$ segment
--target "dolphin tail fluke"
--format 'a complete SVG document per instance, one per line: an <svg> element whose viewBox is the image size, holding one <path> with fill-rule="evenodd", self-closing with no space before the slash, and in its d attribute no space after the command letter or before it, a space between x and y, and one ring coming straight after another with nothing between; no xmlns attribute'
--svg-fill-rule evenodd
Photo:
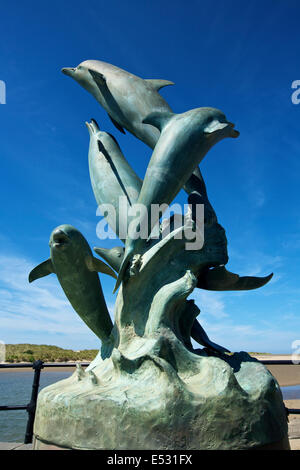
<svg viewBox="0 0 300 470"><path fill-rule="evenodd" d="M142 122L145 124L149 124L155 127L161 131L175 115L174 113L168 112L154 112L145 117Z"/></svg>
<svg viewBox="0 0 300 470"><path fill-rule="evenodd" d="M211 341L202 327L198 321L199 320L195 320L192 327L191 333L191 337L197 342L203 346L211 350L221 353L225 353L225 352L229 353L230 351L224 347L217 344Z"/></svg>
<svg viewBox="0 0 300 470"><path fill-rule="evenodd" d="M230 272L223 266L219 266L205 272L204 274L199 277L197 287L207 290L218 291L229 291L250 290L258 288L263 286L268 283L273 276L273 273L267 276L263 277L246 276L242 277L236 274Z"/></svg>
<svg viewBox="0 0 300 470"><path fill-rule="evenodd" d="M248 276L240 277L237 284L238 290L250 290L262 287L268 283L272 278L273 276L273 272L269 275L264 277L256 277Z"/></svg>
<svg viewBox="0 0 300 470"><path fill-rule="evenodd" d="M146 81L151 87L157 91L166 86L173 85L174 85L174 82L166 80L158 79L145 79L145 83Z"/></svg>
<svg viewBox="0 0 300 470"><path fill-rule="evenodd" d="M51 259L49 257L49 259L43 262L34 268L30 273L28 278L29 282L30 283L39 278L44 277L50 274L55 272L53 266Z"/></svg>

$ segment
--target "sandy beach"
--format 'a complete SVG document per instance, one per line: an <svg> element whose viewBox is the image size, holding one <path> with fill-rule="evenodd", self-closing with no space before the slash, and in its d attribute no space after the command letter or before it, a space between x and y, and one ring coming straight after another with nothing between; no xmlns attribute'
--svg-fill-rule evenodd
<svg viewBox="0 0 300 470"><path fill-rule="evenodd" d="M287 386L300 385L300 364L295 364L291 365L265 365L268 369L276 379L280 386ZM269 355L251 355L259 360L272 360L276 361L281 360L292 360L292 355L279 355L271 354Z"/></svg>

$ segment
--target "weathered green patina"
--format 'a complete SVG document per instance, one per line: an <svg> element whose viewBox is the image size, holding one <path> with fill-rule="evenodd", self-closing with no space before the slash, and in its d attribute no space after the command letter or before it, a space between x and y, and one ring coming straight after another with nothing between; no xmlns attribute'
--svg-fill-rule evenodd
<svg viewBox="0 0 300 470"><path fill-rule="evenodd" d="M214 290L248 290L263 286L271 277L241 277L225 269L228 259L226 235L209 201L203 177L197 165L212 146L225 137L236 137L238 133L220 111L204 107L175 116L157 91L168 82L157 80L144 80L114 66L98 61L86 61L75 69L62 69L91 93L108 112L119 130L125 128L154 149L143 183L136 175L127 162L114 138L100 130L94 120L89 124L90 140L89 160L92 185L98 205L111 201L121 217L127 217L130 206L136 202L142 203L148 208L154 203L170 203L182 187L188 192L189 209L178 228L173 217L160 224L159 237L146 240L134 240L128 236L123 239L126 247L118 246L112 249L94 248L108 264L97 265L83 236L73 229L76 234L78 257L61 250L57 256L51 247L51 260L34 269L29 280L55 272L75 310L103 341L98 355L85 371L79 365L72 377L43 389L39 395L34 432L38 443L37 448L49 443L65 448L80 449L250 449L281 442L282 447L289 448L287 437L287 419L279 385L264 365L244 352L232 353L211 341L197 320L200 310L189 297L195 288ZM108 314L96 270L107 272L112 268L119 277L119 289L116 299L113 328L107 319ZM204 242L200 249L186 249L190 234L198 230L196 204L204 204ZM124 213L117 208L118 197L125 196L128 202ZM91 298L101 292L98 311L91 309ZM205 349L194 349L191 342L192 336ZM80 285L81 300L75 294ZM150 230L155 226L147 220ZM77 267L73 272L74 259ZM114 230L119 234L119 225Z"/></svg>
<svg viewBox="0 0 300 470"><path fill-rule="evenodd" d="M105 203L113 206L115 211L115 216L110 220L108 211L106 218L108 223L117 235L122 241L126 241L127 223L124 224L123 231L124 235L122 235L122 227L119 227L120 216L119 211L124 211L124 214L128 212L130 207L137 202L142 185L142 181L136 174L126 160L115 138L111 135L105 132L101 132L95 120L90 123L86 123L90 134L89 159L89 166L91 182L97 204L105 207Z"/></svg>
<svg viewBox="0 0 300 470"><path fill-rule="evenodd" d="M104 263L94 257L86 240L78 230L69 225L61 225L54 230L51 235L49 244L50 248L50 258L32 270L29 276L29 282L53 273L55 273L67 297L74 309L83 320L99 338L101 341L106 342L112 330L112 322L106 304L97 272L101 272L109 275L115 277L114 271Z"/></svg>

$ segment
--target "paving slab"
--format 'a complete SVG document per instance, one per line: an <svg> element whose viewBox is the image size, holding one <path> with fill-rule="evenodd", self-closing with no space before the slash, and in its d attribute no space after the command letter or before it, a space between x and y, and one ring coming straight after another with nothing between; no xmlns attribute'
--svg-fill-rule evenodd
<svg viewBox="0 0 300 470"><path fill-rule="evenodd" d="M288 426L288 433L289 439L296 439L296 438L300 439L300 420L290 422Z"/></svg>
<svg viewBox="0 0 300 470"><path fill-rule="evenodd" d="M12 450L33 450L33 444L22 444L14 449Z"/></svg>
<svg viewBox="0 0 300 470"><path fill-rule="evenodd" d="M300 439L290 439L290 444L291 450L300 450Z"/></svg>
<svg viewBox="0 0 300 470"><path fill-rule="evenodd" d="M1 442L0 445L0 450L14 450L14 448L21 445L20 443L6 442Z"/></svg>

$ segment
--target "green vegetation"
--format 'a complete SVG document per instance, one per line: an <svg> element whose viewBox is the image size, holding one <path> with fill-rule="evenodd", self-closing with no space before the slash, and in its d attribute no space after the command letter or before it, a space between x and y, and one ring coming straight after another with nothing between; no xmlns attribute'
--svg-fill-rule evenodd
<svg viewBox="0 0 300 470"><path fill-rule="evenodd" d="M269 355L273 353L261 352L250 352L247 354L252 355Z"/></svg>
<svg viewBox="0 0 300 470"><path fill-rule="evenodd" d="M95 349L75 351L70 349L64 349L56 346L46 345L22 344L6 344L6 362L12 363L25 362L33 362L36 360L40 359L46 362L56 362L79 361L92 361L96 356L99 351ZM267 353L250 352L249 354L255 355L262 354L269 354Z"/></svg>
<svg viewBox="0 0 300 470"><path fill-rule="evenodd" d="M99 350L86 350L74 351L70 349L64 349L56 346L27 344L6 344L6 362L12 363L23 362L33 362L36 360L40 359L46 362L56 362L79 361L92 361L96 356Z"/></svg>

